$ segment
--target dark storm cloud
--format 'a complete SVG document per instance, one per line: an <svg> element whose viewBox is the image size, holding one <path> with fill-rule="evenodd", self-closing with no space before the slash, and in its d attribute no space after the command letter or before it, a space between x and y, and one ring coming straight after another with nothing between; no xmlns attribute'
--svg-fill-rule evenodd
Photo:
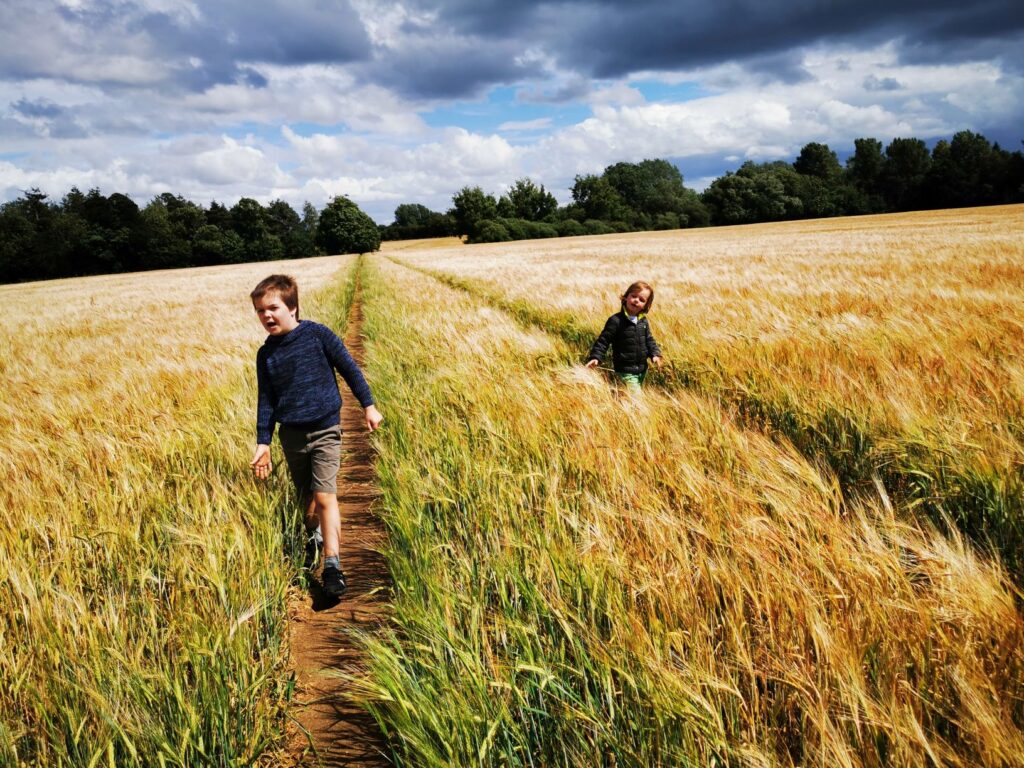
<svg viewBox="0 0 1024 768"><path fill-rule="evenodd" d="M459 33L475 36L506 39L519 37L523 34L534 30L541 12L549 8L555 8L555 14L568 24L574 17L576 7L589 4L572 1L551 3L544 0L444 0L438 2L432 0L413 0L408 5L428 11L438 11L443 27Z"/></svg>
<svg viewBox="0 0 1024 768"><path fill-rule="evenodd" d="M1024 4L1016 0L837 0L698 0L405 0L409 12L375 45L349 0L200 0L193 10L156 10L145 0L84 0L71 9L53 0L4 0L0 5L0 74L8 78L53 77L114 87L135 85L203 91L219 83L241 83L258 89L268 84L254 65L351 64L362 81L387 86L414 98L450 98L473 95L490 86L555 74L575 74L579 79L623 77L640 71L691 69L738 61L758 79L797 83L809 77L800 64L800 50L816 43L842 43L857 47L895 40L903 62L951 63L1001 58L1009 68L1022 68L1024 44ZM122 59L153 63L145 78L123 77ZM380 1L381 25L395 6Z"/></svg>
<svg viewBox="0 0 1024 768"><path fill-rule="evenodd" d="M559 2L518 2L451 0L438 6L425 0L420 7L439 11L438 27L483 39L519 40L520 49L540 48L562 68L590 76L614 78L645 70L668 70L704 67L739 60L751 73L792 83L808 77L790 55L803 47L823 42L872 45L891 40L905 42L904 57L922 59L944 51L948 63L997 56L1021 62L1020 39L1024 24L1024 3L990 0L967 4L959 0L812 0L795 4L792 0L728 0L724 2L644 0L624 4L618 0L563 0ZM993 48L993 40L1006 42ZM458 90L455 82L446 90Z"/></svg>
<svg viewBox="0 0 1024 768"><path fill-rule="evenodd" d="M369 50L369 42L359 17L347 3L326 4L307 0L304 2L221 2L204 4L199 18L185 21L165 13L152 13L142 16L135 24L151 36L155 45L170 53L184 53L205 59L221 59L233 62L262 62L278 64L343 63L367 57Z"/></svg>
<svg viewBox="0 0 1024 768"><path fill-rule="evenodd" d="M316 1L247 3L235 1L204 4L199 18L183 20L165 13L146 13L135 22L134 27L146 33L156 48L169 58L190 57L198 63L182 73L183 83L198 91L212 84L227 82L243 82L256 87L264 87L267 81L252 69L245 67L245 63L267 63L283 65L298 65L314 63L347 63L367 58L370 53L370 44L361 20L348 3L324 4Z"/></svg>
<svg viewBox="0 0 1024 768"><path fill-rule="evenodd" d="M923 17L920 23L906 30L901 53L904 61L915 64L942 64L969 61L1001 61L1006 69L1019 72L1024 71L1024 4L986 0L978 3Z"/></svg>
<svg viewBox="0 0 1024 768"><path fill-rule="evenodd" d="M843 42L855 45L870 45L892 39L910 39L917 43L942 44L970 38L964 31L967 26L976 30L975 36L1003 37L1009 32L1020 31L1024 6L1012 9L1010 3L992 1L969 5L945 0L898 2L842 0L794 3L787 0L764 2L740 2L733 1L713 5L692 3L648 3L630 6L629 12L618 6L588 5L600 9L565 46L566 56L599 76L618 76L642 69L669 69L708 66L731 60L756 62L757 58L822 42ZM977 22L976 15L1004 18L1004 26Z"/></svg>
<svg viewBox="0 0 1024 768"><path fill-rule="evenodd" d="M1019 3L985 0L972 4L965 4L961 7L953 6L953 11L947 14L941 14L930 23L926 20L917 36L922 40L930 42L952 41L976 38L999 38L1024 29L1024 6Z"/></svg>

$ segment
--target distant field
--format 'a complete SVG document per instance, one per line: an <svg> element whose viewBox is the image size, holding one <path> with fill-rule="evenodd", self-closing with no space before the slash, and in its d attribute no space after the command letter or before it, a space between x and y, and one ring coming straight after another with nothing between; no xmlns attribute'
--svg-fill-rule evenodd
<svg viewBox="0 0 1024 768"><path fill-rule="evenodd" d="M277 268L296 274L304 290L303 314L342 330L357 275L362 285L368 377L387 420L375 437L394 604L391 630L370 642L371 671L352 688L382 725L397 764L413 766L1018 766L1024 753L1024 493L1024 206L468 246L453 240L386 243L381 254L0 287L11 320L0 331L0 501L6 524L0 543L0 761L0 765L274 765L289 704L283 603L295 575L294 504L283 476L263 490L248 478L255 402L251 360L262 337L246 295L258 278ZM669 362L637 399L622 396L603 373L581 369L580 361L626 285L638 278L655 284L652 325Z"/></svg>
<svg viewBox="0 0 1024 768"><path fill-rule="evenodd" d="M459 248L462 244L462 239L455 237L439 238L391 241L384 241L381 245L381 251L386 254L391 253L409 251L415 251L420 252L437 249Z"/></svg>

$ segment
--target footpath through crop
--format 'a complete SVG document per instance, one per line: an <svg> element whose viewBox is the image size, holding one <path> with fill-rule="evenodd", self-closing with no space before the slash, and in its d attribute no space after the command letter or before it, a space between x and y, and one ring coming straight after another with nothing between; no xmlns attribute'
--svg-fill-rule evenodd
<svg viewBox="0 0 1024 768"><path fill-rule="evenodd" d="M341 561L350 587L339 602L330 598L316 589L293 596L289 608L291 652L297 687L289 750L290 761L297 765L346 766L381 766L391 764L384 756L384 741L374 720L350 695L353 682L366 674L365 652L356 635L372 635L387 618L388 571L381 552L385 535L371 507L378 494L374 478L373 457L362 409L352 396L346 396L342 408L343 451L339 481L339 504L341 515ZM357 272L345 334L345 344L361 367L364 361L362 304Z"/></svg>

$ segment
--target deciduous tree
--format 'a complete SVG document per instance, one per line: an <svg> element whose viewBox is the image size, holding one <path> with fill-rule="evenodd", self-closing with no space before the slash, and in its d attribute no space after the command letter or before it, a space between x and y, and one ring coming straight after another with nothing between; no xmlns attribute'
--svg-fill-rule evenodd
<svg viewBox="0 0 1024 768"><path fill-rule="evenodd" d="M555 212L558 206L556 198L545 189L543 185L538 186L530 178L520 178L514 182L510 189L498 202L499 212L502 216L533 221L541 221Z"/></svg>
<svg viewBox="0 0 1024 768"><path fill-rule="evenodd" d="M375 222L351 200L344 196L337 196L320 213L317 242L328 254L373 252L379 250L381 239L380 232Z"/></svg>
<svg viewBox="0 0 1024 768"><path fill-rule="evenodd" d="M453 206L448 213L454 218L456 235L468 236L474 233L478 222L483 220L497 218L497 203L493 196L485 193L479 186L469 187L462 187L453 197Z"/></svg>

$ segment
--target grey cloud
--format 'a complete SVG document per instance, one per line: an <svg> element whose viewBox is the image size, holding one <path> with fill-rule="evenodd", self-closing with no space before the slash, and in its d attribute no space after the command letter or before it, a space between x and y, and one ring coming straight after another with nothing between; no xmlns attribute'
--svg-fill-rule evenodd
<svg viewBox="0 0 1024 768"><path fill-rule="evenodd" d="M517 39L522 50L537 46L556 59L563 70L577 71L590 76L614 78L645 70L667 70L713 66L728 61L747 62L749 70L787 82L800 82L807 74L787 63L786 54L820 42L839 41L855 45L867 45L889 40L906 40L906 56L924 55L924 48L952 42L1003 39L1024 29L1024 5L1006 0L987 0L967 5L958 0L813 0L799 4L786 0L729 0L716 4L693 0L637 0L627 4L617 0L575 0L518 2L451 0L439 6L424 0L421 7L439 11L439 27L482 38ZM982 53L967 46L958 49L963 55L975 57Z"/></svg>
<svg viewBox="0 0 1024 768"><path fill-rule="evenodd" d="M564 49L576 60L586 65L589 70L601 76L619 76L642 69L692 68L717 64L727 60L769 60L780 53L826 40L859 40L872 42L889 38L921 12L931 13L943 3L910 2L898 4L870 0L855 3L848 0L794 4L785 0L766 2L731 1L712 6L694 2L664 3L646 2L628 9L610 4L589 4L599 9L575 36Z"/></svg>
<svg viewBox="0 0 1024 768"><path fill-rule="evenodd" d="M50 1L6 0L0 7L0 71L8 77L57 76L73 82L101 79L103 74L80 74L76 61L102 62L120 56L156 62L155 77L165 77L162 88L202 91L220 83L242 83L257 89L268 82L250 64L295 65L317 63L351 65L364 81L387 86L414 98L466 97L495 84L534 78L544 73L541 65L521 61L552 61L560 72L586 77L619 78L636 72L708 67L735 60L760 77L791 83L806 79L795 54L810 45L838 41L857 46L897 40L904 60L926 62L1002 58L1011 67L1023 69L1024 3L997 0L963 4L961 0L812 0L725 0L715 5L702 0L504 0L406 0L412 12L394 31L402 41L394 47L374 48L358 14L346 0L201 1L196 15L152 11L143 0L95 0L74 11ZM124 83L102 82L103 88L126 88Z"/></svg>
<svg viewBox="0 0 1024 768"><path fill-rule="evenodd" d="M904 86L897 79L889 77L880 78L872 74L867 76L864 80L863 85L866 91L895 91L902 90Z"/></svg>
<svg viewBox="0 0 1024 768"><path fill-rule="evenodd" d="M82 138L88 135L86 131L72 115L64 108L46 99L30 100L23 97L10 105L13 111L42 125L46 136L59 139ZM11 129L17 136L39 135L38 130L15 120L7 120L7 131L0 127L0 133L10 135ZM21 129L15 128L21 124Z"/></svg>
<svg viewBox="0 0 1024 768"><path fill-rule="evenodd" d="M11 107L17 112L25 117L34 118L45 118L52 119L62 114L63 108L53 102L43 99L31 101L23 97L16 102L11 103Z"/></svg>
<svg viewBox="0 0 1024 768"><path fill-rule="evenodd" d="M50 122L48 126L48 133L50 138L65 139L73 139L86 138L89 134L79 123L67 116L63 116Z"/></svg>
<svg viewBox="0 0 1024 768"><path fill-rule="evenodd" d="M590 81L580 77L576 77L554 89L541 89L537 88L523 89L517 92L517 99L524 103L547 104L560 104L585 99L593 90Z"/></svg>
<svg viewBox="0 0 1024 768"><path fill-rule="evenodd" d="M318 62L342 63L365 58L369 52L369 40L358 16L348 3L337 3L330 6L310 0L303 2L268 2L252 3L231 1L205 4L198 20L183 21L166 13L147 13L135 22L137 28L146 31L154 40L156 45L169 53L185 53L205 58L224 58L235 62L246 61L282 64L304 64Z"/></svg>
<svg viewBox="0 0 1024 768"><path fill-rule="evenodd" d="M945 40L952 41L966 39L1000 38L1024 30L1024 7L1020 3L1006 2L1002 0L984 0L957 7L951 13L939 15L929 23L929 19L925 16L917 37L923 40L934 42Z"/></svg>
<svg viewBox="0 0 1024 768"><path fill-rule="evenodd" d="M1017 108L1013 116L1004 123L982 124L975 126L975 130L983 135L991 141L999 144L1003 148L1010 151L1017 151L1024 150L1024 131L1019 127L1024 124L1024 108Z"/></svg>
<svg viewBox="0 0 1024 768"><path fill-rule="evenodd" d="M268 84L268 80L261 74L255 70L247 67L239 69L240 79L250 86L256 88L265 88Z"/></svg>
<svg viewBox="0 0 1024 768"><path fill-rule="evenodd" d="M90 130L97 134L124 136L143 136L151 133L145 119L132 115L126 115L111 113L106 110L102 110L92 115L88 123Z"/></svg>
<svg viewBox="0 0 1024 768"><path fill-rule="evenodd" d="M193 90L203 90L213 84L229 82L243 82L255 87L266 87L266 79L250 67L244 66L246 62L297 65L313 63L347 63L367 59L370 54L370 43L359 17L348 3L333 4L329 7L314 0L291 2L250 3L235 0L231 2L209 3L198 20L184 21L163 13L148 13L135 22L136 28L145 32L159 50L170 60L194 57L201 63L190 71L182 69L181 82Z"/></svg>
<svg viewBox="0 0 1024 768"><path fill-rule="evenodd" d="M28 139L35 138L37 134L33 127L29 124L11 118L0 116L0 138L9 141L17 139Z"/></svg>
<svg viewBox="0 0 1024 768"><path fill-rule="evenodd" d="M0 8L0 73L8 77L54 77L72 82L91 82L111 89L125 85L81 70L80 62L94 63L132 58L154 62L156 70L165 73L163 87L202 90L219 83L244 82L258 88L267 82L247 65L252 63L305 64L316 62L345 63L367 59L371 52L369 39L358 15L347 1L324 3L317 0L246 2L235 0L202 3L197 16L155 12L144 6L142 0L95 0L75 10L52 2L31 3L26 0L6 0Z"/></svg>
<svg viewBox="0 0 1024 768"><path fill-rule="evenodd" d="M1005 38L958 37L947 39L939 39L920 37L905 40L901 50L902 58L905 63L930 65L956 63L967 61L999 61L1006 70L1024 73L1024 32L1010 30Z"/></svg>
<svg viewBox="0 0 1024 768"><path fill-rule="evenodd" d="M477 45L473 41L423 40L407 41L399 50L391 50L373 63L360 68L361 72L372 80L413 98L454 98L471 95L492 84L512 82L540 74L537 64L515 62L515 48L509 44Z"/></svg>
<svg viewBox="0 0 1024 768"><path fill-rule="evenodd" d="M443 28L474 36L505 39L534 29L538 18L550 9L565 22L570 23L578 6L588 4L570 0L552 3L546 0L442 0L441 4L434 0L411 0L410 6L418 7L425 11L439 12Z"/></svg>
<svg viewBox="0 0 1024 768"><path fill-rule="evenodd" d="M791 51L783 52L754 57L744 62L744 67L750 77L757 81L777 81L789 84L797 84L814 80L812 76L803 65L802 57L798 53Z"/></svg>

